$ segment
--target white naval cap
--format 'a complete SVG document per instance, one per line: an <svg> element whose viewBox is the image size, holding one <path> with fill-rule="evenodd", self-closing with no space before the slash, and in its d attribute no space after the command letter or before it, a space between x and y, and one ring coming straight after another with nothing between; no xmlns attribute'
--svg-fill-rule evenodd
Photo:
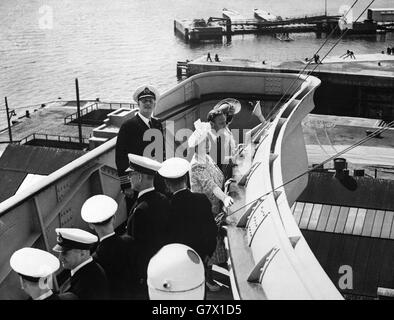
<svg viewBox="0 0 394 320"><path fill-rule="evenodd" d="M225 113L229 113L231 110L232 114L236 114L240 112L241 108L241 104L237 99L231 98L227 98L220 101L214 106L213 110L221 110Z"/></svg>
<svg viewBox="0 0 394 320"><path fill-rule="evenodd" d="M191 248L185 245L177 243L173 243L165 246L160 249L156 255L152 257L149 263L147 271L147 281L149 292L149 296L151 300L195 300L204 298L205 288L205 279L204 266L202 261L198 254Z"/></svg>
<svg viewBox="0 0 394 320"><path fill-rule="evenodd" d="M133 172L134 171L153 175L160 169L162 164L159 162L150 158L134 154L128 154L129 161L130 163L130 167L124 171L129 172Z"/></svg>
<svg viewBox="0 0 394 320"><path fill-rule="evenodd" d="M163 162L161 167L158 171L158 172L162 177L167 178L174 179L179 178L185 175L190 169L190 163L186 160L182 158L178 157L174 157L166 160Z"/></svg>
<svg viewBox="0 0 394 320"><path fill-rule="evenodd" d="M154 86L147 84L146 84L137 88L134 93L133 96L134 101L138 102L141 99L146 97L150 97L156 99L154 100L158 100L160 96L159 92Z"/></svg>
<svg viewBox="0 0 394 320"><path fill-rule="evenodd" d="M60 266L59 260L53 255L45 251L39 249L26 247L21 249L14 252L10 259L10 265L13 270L23 277L31 281L37 281L41 278L46 277L52 274L58 270Z"/></svg>
<svg viewBox="0 0 394 320"><path fill-rule="evenodd" d="M88 223L100 223L105 221L114 216L118 208L118 204L115 200L108 196L100 194L101 195L96 195L91 197L85 201L81 209L81 216L84 221Z"/></svg>
<svg viewBox="0 0 394 320"><path fill-rule="evenodd" d="M57 234L57 245L52 249L57 252L61 252L66 251L72 249L89 250L93 244L98 241L98 237L86 231L80 229L74 228L56 228L55 230Z"/></svg>

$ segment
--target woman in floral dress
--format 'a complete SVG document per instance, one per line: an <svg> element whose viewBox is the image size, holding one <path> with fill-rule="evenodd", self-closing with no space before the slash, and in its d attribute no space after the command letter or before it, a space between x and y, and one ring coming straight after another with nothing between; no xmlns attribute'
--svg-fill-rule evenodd
<svg viewBox="0 0 394 320"><path fill-rule="evenodd" d="M202 123L199 119L195 123L196 129L188 141L188 145L195 148L195 152L191 161L191 168L190 177L191 189L193 192L204 193L210 201L212 206L212 212L216 220L220 220L222 209L222 204L227 208L233 203L233 199L225 194L222 190L224 183L224 178L223 173L208 154L210 147L210 143L211 127L210 123ZM210 291L216 291L220 289L213 281L212 276L212 265L226 262L227 257L222 236L218 236L216 249L212 256L207 262L207 276L206 283Z"/></svg>

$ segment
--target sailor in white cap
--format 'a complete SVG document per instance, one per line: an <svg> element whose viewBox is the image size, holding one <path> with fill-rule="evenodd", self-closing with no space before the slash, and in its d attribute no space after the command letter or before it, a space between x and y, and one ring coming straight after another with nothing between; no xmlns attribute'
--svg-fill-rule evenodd
<svg viewBox="0 0 394 320"><path fill-rule="evenodd" d="M137 243L139 250L139 267L140 281L147 297L146 276L146 269L150 259L162 246L168 243L169 202L166 196L156 190L154 186L154 177L161 166L161 163L146 157L133 154L129 154L130 167L128 171L130 175L131 186L138 194L136 202L127 223L127 232Z"/></svg>
<svg viewBox="0 0 394 320"><path fill-rule="evenodd" d="M126 198L127 208L129 212L133 202L131 200L134 196L126 170L129 164L128 153L147 156L158 160L163 161L164 150L154 150L148 154L144 154L146 147L153 142L153 139L158 138L163 139L163 128L160 120L152 116L159 98L159 93L157 89L150 85L143 85L136 89L133 95L134 100L138 103L139 111L135 116L123 123L118 133L115 154L115 160L122 190ZM144 141L144 135L147 130L151 130L152 137L149 141Z"/></svg>
<svg viewBox="0 0 394 320"><path fill-rule="evenodd" d="M212 254L216 248L217 226L211 208L211 203L205 194L192 192L187 186L189 171L191 167L189 162L182 158L175 157L165 160L158 172L164 179L166 185L171 194L170 201L171 215L169 227L170 242L184 244L194 249L205 262Z"/></svg>
<svg viewBox="0 0 394 320"><path fill-rule="evenodd" d="M81 209L81 216L83 220L89 224L90 228L94 230L99 238L99 243L93 255L93 259L99 263L103 267L108 279L111 299L128 299L132 298L133 287L136 285L136 247L130 236L126 235L121 236L115 233L114 225L115 217L118 207L117 202L112 198L106 195L99 194L91 197L85 201Z"/></svg>
<svg viewBox="0 0 394 320"><path fill-rule="evenodd" d="M20 276L21 288L34 300L59 300L58 296L53 293L53 280L52 275L59 269L60 265L59 260L54 255L42 250L34 248L23 248L13 253L10 260L10 266Z"/></svg>
<svg viewBox="0 0 394 320"><path fill-rule="evenodd" d="M72 293L76 299L87 300L95 300L108 299L108 283L106 275L103 269L91 256L90 251L93 245L97 243L98 239L95 235L83 230L75 228L56 228L57 238L57 245L52 249L56 252L59 252L59 259L65 269L71 270L71 275L70 284L66 283L61 289L61 293Z"/></svg>
<svg viewBox="0 0 394 320"><path fill-rule="evenodd" d="M151 300L204 300L205 288L204 266L202 261L198 254L191 248L182 244L175 243L164 246L150 261L148 267L148 280L149 296Z"/></svg>

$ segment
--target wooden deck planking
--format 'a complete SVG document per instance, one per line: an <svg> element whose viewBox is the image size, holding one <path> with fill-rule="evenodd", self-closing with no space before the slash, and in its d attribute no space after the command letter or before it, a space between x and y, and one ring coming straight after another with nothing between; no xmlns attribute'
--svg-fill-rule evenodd
<svg viewBox="0 0 394 320"><path fill-rule="evenodd" d="M341 207L340 210L335 228L334 232L339 233L343 233L345 226L347 218L349 211L349 207Z"/></svg>
<svg viewBox="0 0 394 320"><path fill-rule="evenodd" d="M322 209L317 226L316 230L321 231L325 231L328 219L330 215L331 207L331 205L323 205Z"/></svg>
<svg viewBox="0 0 394 320"><path fill-rule="evenodd" d="M328 232L333 232L335 229L336 224L340 209L340 207L338 206L332 206L330 213L330 214L325 231Z"/></svg>
<svg viewBox="0 0 394 320"><path fill-rule="evenodd" d="M381 210L377 210L376 213L374 222L371 235L373 237L380 237L381 232L383 227L383 223L385 215L385 211Z"/></svg>
<svg viewBox="0 0 394 320"><path fill-rule="evenodd" d="M342 265L347 265L353 268L358 251L359 239L361 238L357 236L347 235L343 235L344 240L342 254L341 258L340 256L340 261ZM343 290L344 293L352 293L352 289L346 289L348 290Z"/></svg>
<svg viewBox="0 0 394 320"><path fill-rule="evenodd" d="M357 208L350 208L349 211L347 219L345 226L344 233L348 234L352 234L357 215Z"/></svg>
<svg viewBox="0 0 394 320"><path fill-rule="evenodd" d="M322 205L320 204L314 204L312 212L307 229L310 230L315 230L317 226L318 222L322 209Z"/></svg>
<svg viewBox="0 0 394 320"><path fill-rule="evenodd" d="M313 253L317 252L318 247L320 239L323 233L321 232L306 230L305 229L301 231L303 235Z"/></svg>
<svg viewBox="0 0 394 320"><path fill-rule="evenodd" d="M390 238L390 235L392 227L393 222L394 212L392 211L386 211L384 219L383 224L381 235L382 238Z"/></svg>
<svg viewBox="0 0 394 320"><path fill-rule="evenodd" d="M301 219L305 203L299 202L297 202L295 206L293 214L297 224L298 225Z"/></svg>
<svg viewBox="0 0 394 320"><path fill-rule="evenodd" d="M394 289L394 253L393 255L394 249L394 241L385 239L380 241L384 242L383 247L383 252L385 253L381 262L379 263L380 267L379 277L378 282L378 286L381 287L387 288ZM392 254L387 254L387 253L391 253Z"/></svg>
<svg viewBox="0 0 394 320"><path fill-rule="evenodd" d="M368 209L366 213L366 217L364 223L364 224L361 235L364 236L371 236L373 224L375 219L376 211L377 210Z"/></svg>
<svg viewBox="0 0 394 320"><path fill-rule="evenodd" d="M337 287L338 287L338 281L340 277L339 269L342 264L340 259L342 255L345 239L341 234L329 233L324 234L330 239L331 243L329 252L328 256L327 265L325 269L327 273Z"/></svg>
<svg viewBox="0 0 394 320"><path fill-rule="evenodd" d="M354 263L351 267L352 267L353 271L353 292L356 294L363 294L364 282L368 261L369 256L372 243L371 242L372 239L368 237L359 237L359 241L357 253Z"/></svg>
<svg viewBox="0 0 394 320"><path fill-rule="evenodd" d="M305 203L305 204L301 219L299 223L299 228L306 229L306 228L308 225L309 221L313 208L313 204L311 203Z"/></svg>
<svg viewBox="0 0 394 320"><path fill-rule="evenodd" d="M318 245L316 251L314 251L314 253L317 259L322 266L326 266L330 249L331 245L331 239L330 234L321 232Z"/></svg>
<svg viewBox="0 0 394 320"><path fill-rule="evenodd" d="M363 283L363 292L368 295L373 296L377 295L377 286L379 278L380 264L376 261L382 261L384 254L385 254L384 249L384 244L381 239L373 238L375 239L370 239L371 243L371 248L368 259L367 266Z"/></svg>
<svg viewBox="0 0 394 320"><path fill-rule="evenodd" d="M361 235L362 230L364 223L367 210L365 209L358 209L357 215L354 227L352 234L355 235Z"/></svg>

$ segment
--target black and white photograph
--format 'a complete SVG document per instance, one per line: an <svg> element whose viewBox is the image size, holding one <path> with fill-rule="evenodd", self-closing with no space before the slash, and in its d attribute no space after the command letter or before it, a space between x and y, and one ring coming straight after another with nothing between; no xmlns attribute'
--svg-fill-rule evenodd
<svg viewBox="0 0 394 320"><path fill-rule="evenodd" d="M394 300L394 1L386 0L0 0L0 300L125 300L147 306L142 313L147 316L202 317L247 315L245 300Z"/></svg>

